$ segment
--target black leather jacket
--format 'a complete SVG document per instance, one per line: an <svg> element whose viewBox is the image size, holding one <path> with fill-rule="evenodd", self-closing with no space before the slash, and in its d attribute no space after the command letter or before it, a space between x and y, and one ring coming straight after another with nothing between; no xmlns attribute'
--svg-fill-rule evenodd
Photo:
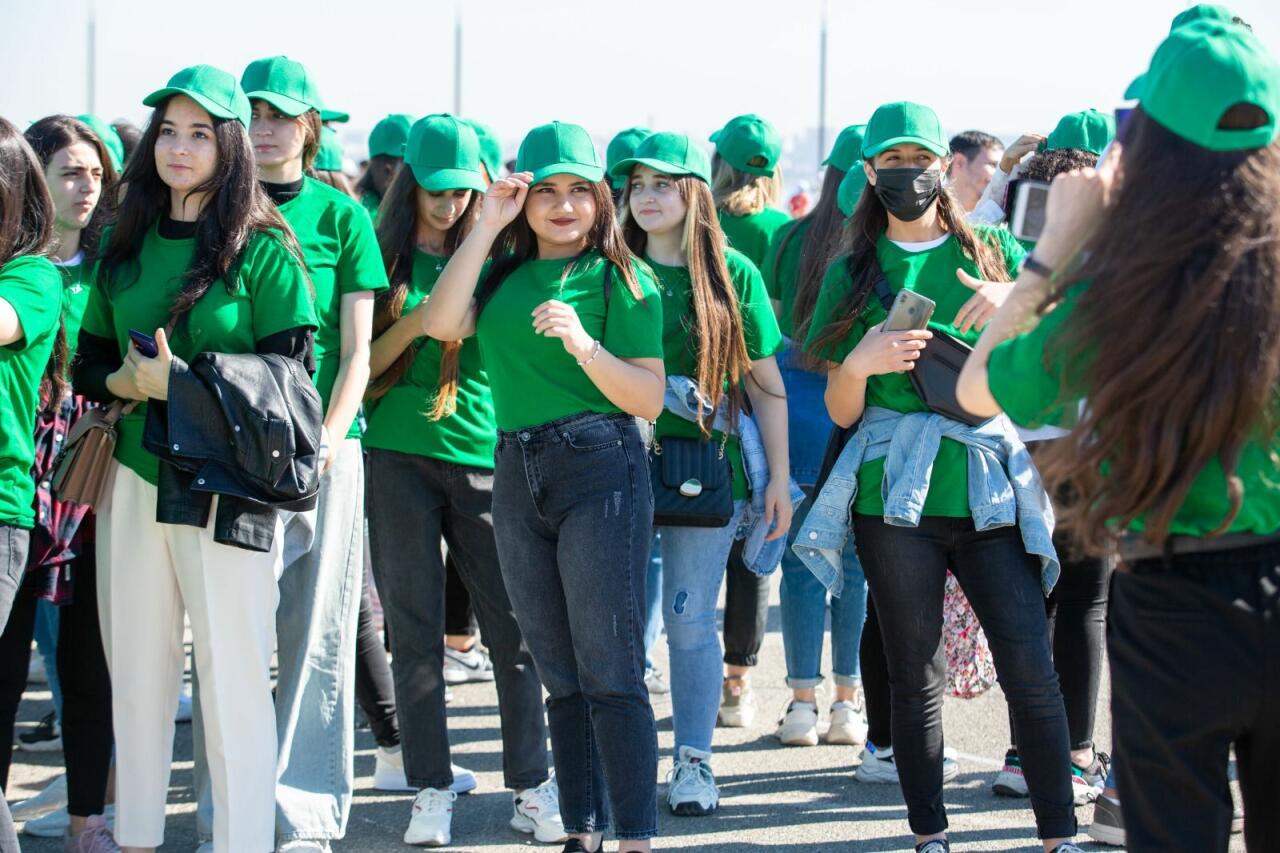
<svg viewBox="0 0 1280 853"><path fill-rule="evenodd" d="M316 505L320 480L318 451L323 423L322 401L301 362L282 355L202 353L188 364L174 357L170 373L168 402L150 401L142 445L161 460L156 520L161 523L206 526L213 494L221 495L214 523L214 541L258 551L270 550L278 510L304 511Z"/></svg>

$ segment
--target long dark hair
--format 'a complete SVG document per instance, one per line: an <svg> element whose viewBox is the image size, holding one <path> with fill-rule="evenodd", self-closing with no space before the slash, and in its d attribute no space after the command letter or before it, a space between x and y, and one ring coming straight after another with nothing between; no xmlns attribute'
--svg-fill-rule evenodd
<svg viewBox="0 0 1280 853"><path fill-rule="evenodd" d="M803 222L809 224L800 250L800 261L797 269L792 312L793 340L805 341L825 272L840 243L845 219L837 203L839 187L846 173L835 166L827 166L819 201L812 211L790 226L788 233L779 239L791 239ZM780 271L776 268L783 254L780 250L775 257L773 275L775 282Z"/></svg>
<svg viewBox="0 0 1280 853"><path fill-rule="evenodd" d="M607 263L613 263L626 286L638 302L644 298L633 268L636 257L627 244L617 223L611 188L606 180L589 184L596 204L596 220L587 236L587 249L599 252ZM487 274L480 283L476 293L478 316L508 276L524 263L537 257L537 239L522 208L517 217L500 232L491 249L491 263ZM567 278L585 259L581 256L566 265L563 275Z"/></svg>
<svg viewBox="0 0 1280 853"><path fill-rule="evenodd" d="M197 221L194 257L184 276L183 287L171 309L171 319L182 319L216 281L222 280L231 294L238 288L235 274L251 241L258 233L271 233L305 267L295 236L257 180L255 163L246 127L238 121L211 117L217 146L217 165L213 175L190 193L209 193L208 201ZM127 165L121 180L125 188L114 227L100 257L99 279L110 292L133 283L124 277L127 271L136 279L138 257L146 234L159 218L169 214L171 193L157 171L154 151L170 98L156 107L138 146Z"/></svg>
<svg viewBox="0 0 1280 853"><path fill-rule="evenodd" d="M21 256L48 256L53 250L55 210L44 176L41 162L25 138L10 122L0 116L0 267ZM51 357L42 376L39 392L42 408L52 402L61 400L68 388L65 373L68 349L63 324L59 320Z"/></svg>
<svg viewBox="0 0 1280 853"><path fill-rule="evenodd" d="M730 423L735 424L742 405L742 380L750 374L751 364L746 345L738 297L725 260L726 240L719 223L712 194L705 182L689 174L671 177L687 207L684 235L691 286L692 316L684 319L686 347L695 358L697 366L695 380L700 392L710 403L711 413L699 413L698 423L704 435L710 435L715 412L724 396L727 381ZM639 257L644 257L648 233L630 216L629 203L631 188L628 180L620 205L623 235L629 248Z"/></svg>
<svg viewBox="0 0 1280 853"><path fill-rule="evenodd" d="M841 255L848 254L847 260L839 259L833 262L848 263L852 278L852 286L835 313L808 351L814 357L838 344L846 338L863 309L880 272L876 243L888 227L888 213L876 193L869 188L863 193L846 230ZM979 238L967 221L965 214L949 190L943 188L935 202L942 227L958 241L964 255L976 264L980 278L990 281L1010 281L1006 260L998 243Z"/></svg>
<svg viewBox="0 0 1280 853"><path fill-rule="evenodd" d="M389 160L402 162L402 158L387 154L381 154L370 158L366 165L365 171L355 186L356 193L360 196L371 194L381 201L384 195L378 192L373 176L374 167ZM391 187L388 183L388 192Z"/></svg>
<svg viewBox="0 0 1280 853"><path fill-rule="evenodd" d="M380 250L391 287L377 295L373 328L375 339L402 317L406 298L412 279L412 271L417 249L418 208L417 201L418 184L410 167L402 163L397 170L387 191L376 229ZM458 361L462 343L458 341L440 342L441 354L438 389L428 418L438 420L455 412L458 386ZM404 350L385 372L370 382L369 397L380 397L397 384L411 365L415 356L414 347ZM445 236L444 251L446 258L453 255L472 222L482 194L473 191L464 211Z"/></svg>
<svg viewBox="0 0 1280 853"><path fill-rule="evenodd" d="M90 220L80 234L80 248L84 255L84 262L89 264L96 256L103 227L110 222L114 213L114 189L117 177L107 147L88 125L69 115L54 115L40 119L27 128L24 135L45 169L58 152L76 143L82 142L92 146L98 155L102 166L102 188L98 203Z"/></svg>
<svg viewBox="0 0 1280 853"><path fill-rule="evenodd" d="M1084 251L1079 269L1065 278L1042 310L1079 282L1089 282L1051 345L1053 357L1074 366L1067 384L1088 403L1071 435L1046 447L1040 459L1048 487L1063 487L1076 498L1063 508L1061 521L1085 547L1095 550L1141 515L1149 541L1162 543L1193 482L1208 463L1219 459L1227 477L1228 512L1211 536L1227 530L1243 505L1243 484L1236 470L1244 444L1255 439L1269 445L1276 425L1276 391L1280 376L1280 142L1258 150L1214 152L1172 134L1137 108L1128 120L1113 199ZM1223 129L1250 129L1266 122L1265 114L1248 104L1229 109L1218 126Z"/></svg>

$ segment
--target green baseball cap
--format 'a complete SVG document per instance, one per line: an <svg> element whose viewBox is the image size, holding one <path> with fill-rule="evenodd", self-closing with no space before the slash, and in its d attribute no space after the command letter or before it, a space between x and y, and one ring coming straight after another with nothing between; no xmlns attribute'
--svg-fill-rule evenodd
<svg viewBox="0 0 1280 853"><path fill-rule="evenodd" d="M319 110L322 122L329 123L346 123L350 120L350 116L348 112L340 111L321 107Z"/></svg>
<svg viewBox="0 0 1280 853"><path fill-rule="evenodd" d="M1170 33L1184 26L1203 20L1220 21L1224 23L1240 24L1248 27L1235 12L1224 6L1212 4L1196 4L1181 12L1172 19ZM1124 94L1126 100L1141 99L1145 73L1134 79L1127 88Z"/></svg>
<svg viewBox="0 0 1280 853"><path fill-rule="evenodd" d="M862 151L863 159L869 159L889 148L902 143L913 143L921 146L941 157L947 156L950 150L940 122L936 114L931 108L917 103L903 101L885 104L879 107L872 116L865 130Z"/></svg>
<svg viewBox="0 0 1280 853"><path fill-rule="evenodd" d="M1157 50L1146 73L1140 104L1146 114L1173 133L1203 148L1220 151L1256 149L1271 144L1280 132L1280 65L1254 33L1247 28L1215 20L1202 19L1174 30ZM1248 129L1219 129L1218 124L1226 110L1241 103L1258 107L1268 118L1262 126Z"/></svg>
<svg viewBox="0 0 1280 853"><path fill-rule="evenodd" d="M667 132L651 134L638 144L632 157L620 160L610 168L610 175L624 183L636 165L644 165L658 172L672 176L691 175L709 184L711 179L711 169L710 158L706 151L683 134Z"/></svg>
<svg viewBox="0 0 1280 853"><path fill-rule="evenodd" d="M737 124L748 121L764 120L756 114L751 113L737 116L731 119L720 129L713 132L708 139L715 144L725 133L729 129Z"/></svg>
<svg viewBox="0 0 1280 853"><path fill-rule="evenodd" d="M125 156L124 145L118 134L112 126L100 117L88 114L82 114L76 118L89 127L92 132L97 136L107 150L115 172L119 175L123 167Z"/></svg>
<svg viewBox="0 0 1280 853"><path fill-rule="evenodd" d="M477 136L479 144L479 158L487 173L490 180L496 180L499 176L503 161L503 155L501 143L497 135L492 128L481 122L470 119L464 119L471 127Z"/></svg>
<svg viewBox="0 0 1280 853"><path fill-rule="evenodd" d="M830 165L847 173L851 168L853 163L862 159L862 146L867 125L863 124L849 126L843 129L838 136L828 157L823 161L823 165Z"/></svg>
<svg viewBox="0 0 1280 853"><path fill-rule="evenodd" d="M1099 156L1115 135L1115 120L1113 115L1092 109L1067 114L1061 118L1054 130L1048 135L1044 150L1075 149L1084 150Z"/></svg>
<svg viewBox="0 0 1280 853"><path fill-rule="evenodd" d="M610 175L612 184L615 189L620 189L625 186L626 180L625 176L614 176L613 167L621 161L634 156L636 147L653 132L649 129L640 127L631 127L621 131L612 138L606 149L606 169Z"/></svg>
<svg viewBox="0 0 1280 853"><path fill-rule="evenodd" d="M523 140L518 151L516 165L516 172L532 171L534 184L552 175L565 173L578 176L588 181L597 182L603 179L604 175L594 143L585 129L578 125L556 121L536 127L530 131Z"/></svg>
<svg viewBox="0 0 1280 853"><path fill-rule="evenodd" d="M302 64L283 56L275 56L253 61L248 65L241 78L241 86L250 100L262 99L287 116L295 117L314 109L319 110L323 102L315 83Z"/></svg>
<svg viewBox="0 0 1280 853"><path fill-rule="evenodd" d="M312 167L319 171L343 171L344 150L335 131L327 127L322 127L321 132L319 149Z"/></svg>
<svg viewBox="0 0 1280 853"><path fill-rule="evenodd" d="M480 147L477 135L470 124L449 114L433 114L418 120L411 128L405 150L404 161L410 167L418 183L423 189L434 192L458 189L469 189L484 193L486 186L481 170Z"/></svg>
<svg viewBox="0 0 1280 853"><path fill-rule="evenodd" d="M851 165L838 187L837 192L837 207L846 218L851 216L856 208L864 190L868 183L863 165L864 161L858 160Z"/></svg>
<svg viewBox="0 0 1280 853"><path fill-rule="evenodd" d="M741 171L772 178L781 152L781 137L771 123L756 115L752 114L734 118L713 137L718 155L731 166Z"/></svg>
<svg viewBox="0 0 1280 853"><path fill-rule="evenodd" d="M225 71L210 65L197 65L180 70L170 78L166 86L149 94L143 101L144 106L155 107L174 95L181 94L189 97L215 118L227 120L238 120L247 128L250 122L252 111L247 97L234 76Z"/></svg>
<svg viewBox="0 0 1280 853"><path fill-rule="evenodd" d="M378 122L371 131L368 140L369 157L388 156L403 158L406 144L414 118L407 114L391 114Z"/></svg>

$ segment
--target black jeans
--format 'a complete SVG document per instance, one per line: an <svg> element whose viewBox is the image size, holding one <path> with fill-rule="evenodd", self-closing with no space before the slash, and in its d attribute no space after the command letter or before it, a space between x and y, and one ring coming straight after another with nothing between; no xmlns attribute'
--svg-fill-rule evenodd
<svg viewBox="0 0 1280 853"><path fill-rule="evenodd" d="M1114 740L1122 754L1116 770L1129 850L1210 853L1227 850L1233 808L1227 778L1228 750L1234 744L1246 818L1245 841L1248 851L1274 851L1280 837L1280 545L1272 545L1173 558L1167 569L1162 560L1141 561L1113 576L1108 630Z"/></svg>
<svg viewBox="0 0 1280 853"><path fill-rule="evenodd" d="M747 568L742 557L744 541L736 540L726 565L726 597L723 628L724 660L725 664L752 667L757 665L759 652L766 632L769 604L770 577L756 575Z"/></svg>
<svg viewBox="0 0 1280 853"><path fill-rule="evenodd" d="M74 582L74 600L59 607L57 669L63 692L62 740L67 779L69 814L81 817L103 814L113 748L111 685L102 644L97 602L95 550L90 543L85 553L60 571L70 571ZM0 641L0 743L12 743L16 711L26 686L37 604L36 585L40 573L29 573L19 590ZM8 749L0 752L0 779L7 783L12 754Z"/></svg>
<svg viewBox="0 0 1280 853"><path fill-rule="evenodd" d="M879 618L874 605L874 599L869 590L864 628L859 653L868 726L867 741L879 748L892 747L892 703L889 673Z"/></svg>
<svg viewBox="0 0 1280 853"><path fill-rule="evenodd" d="M377 745L384 747L394 747L400 745L400 735L390 666L386 650L376 628L370 590L372 561L370 541L366 524L365 545L365 565L357 627L355 681L356 699L369 723Z"/></svg>
<svg viewBox="0 0 1280 853"><path fill-rule="evenodd" d="M446 609L445 634L473 636L478 630L470 595L465 584L461 579L453 554L446 554L446 569L445 602Z"/></svg>
<svg viewBox="0 0 1280 853"><path fill-rule="evenodd" d="M1026 553L1016 526L977 533L970 518L924 517L917 528L890 526L877 516L855 515L855 529L858 552L874 598L885 647L892 690L892 727L895 758L912 831L922 835L942 832L947 826L942 787L942 707L946 668L941 632L946 571L950 569L961 585L987 635L1000 682L1013 713L1039 837L1070 837L1076 834L1065 711L1051 657L1038 560Z"/></svg>
<svg viewBox="0 0 1280 853"><path fill-rule="evenodd" d="M7 623L15 602L26 568L29 540L29 531L8 525L0 525L0 625ZM5 797L0 791L0 853L19 853L20 847L12 817Z"/></svg>
<svg viewBox="0 0 1280 853"><path fill-rule="evenodd" d="M1108 593L1113 561L1109 558L1072 557L1072 545L1063 537L1055 536L1055 546L1062 557L1062 573L1046 604L1055 670L1059 676L1067 719L1071 751L1090 749L1094 747L1094 730L1102 670ZM1010 712L1011 742L1016 749L1017 741Z"/></svg>
<svg viewBox="0 0 1280 853"><path fill-rule="evenodd" d="M407 782L419 788L447 789L452 781L443 674L446 575L441 548L442 538L457 561L461 579L467 584L493 660L503 741L504 784L515 791L537 786L548 778L547 735L542 704L542 688L512 610L500 570L493 529L493 475L489 471L412 454L370 448L367 459L367 495L374 573L393 641L392 669L400 717L400 731Z"/></svg>
<svg viewBox="0 0 1280 853"><path fill-rule="evenodd" d="M499 434L494 487L494 521L502 570L513 605L548 694L548 717L565 829L571 833L605 831L610 825L610 808L619 839L645 839L657 834L656 768L657 752L655 724L644 679L644 588L653 530L653 502L646 449L636 419L627 416L584 413L532 428Z"/></svg>

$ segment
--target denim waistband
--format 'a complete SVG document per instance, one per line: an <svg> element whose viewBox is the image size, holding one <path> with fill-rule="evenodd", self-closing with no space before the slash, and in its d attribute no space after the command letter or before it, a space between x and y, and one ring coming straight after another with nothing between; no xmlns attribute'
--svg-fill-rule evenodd
<svg viewBox="0 0 1280 853"><path fill-rule="evenodd" d="M574 429L584 424L596 421L614 421L624 428L628 425L636 427L636 417L623 412L606 413L590 412L581 412L538 425L510 431L498 430L498 446L550 444L563 442Z"/></svg>

